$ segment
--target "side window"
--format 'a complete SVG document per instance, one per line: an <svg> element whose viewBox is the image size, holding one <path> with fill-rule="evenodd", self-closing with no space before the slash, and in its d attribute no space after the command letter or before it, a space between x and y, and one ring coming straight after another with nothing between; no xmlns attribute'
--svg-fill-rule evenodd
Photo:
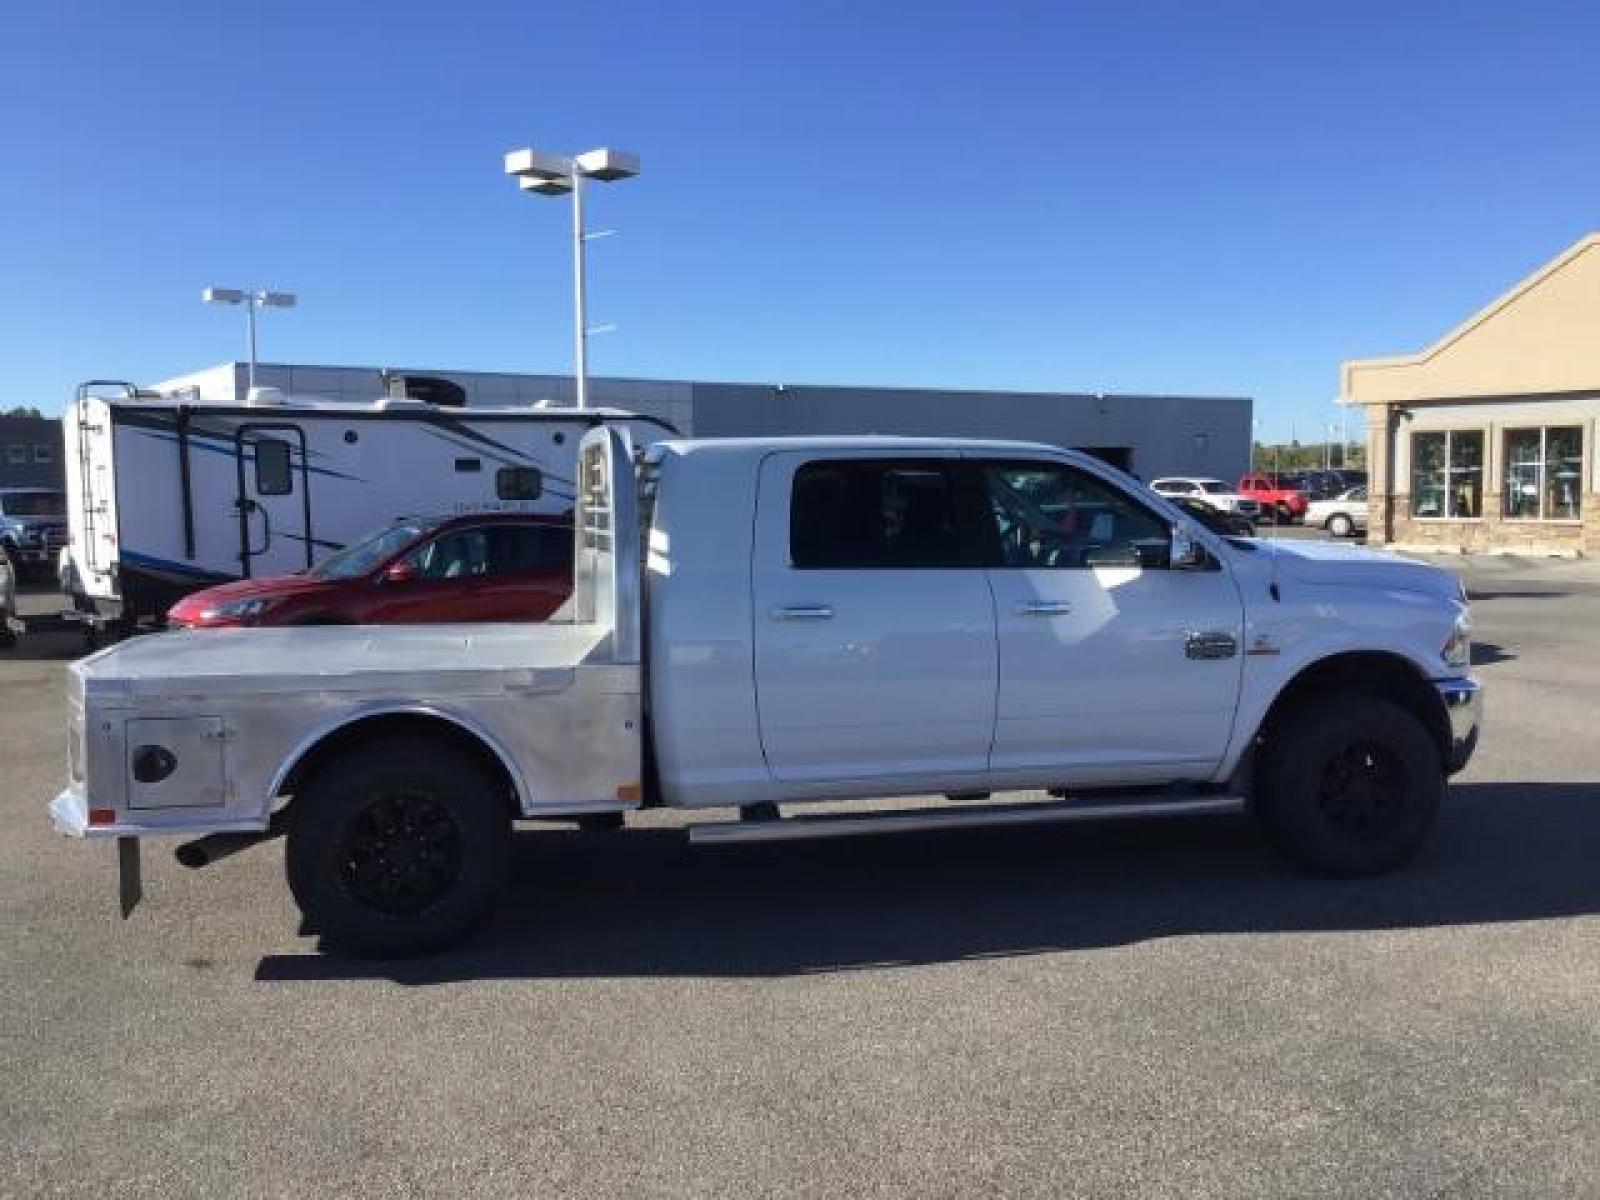
<svg viewBox="0 0 1600 1200"><path fill-rule="evenodd" d="M498 575L519 572L555 570L571 564L573 539L569 531L549 526L505 524L489 527L489 573Z"/></svg>
<svg viewBox="0 0 1600 1200"><path fill-rule="evenodd" d="M503 467L497 470L495 478L496 497L504 501L528 501L538 499L542 492L542 474L536 467Z"/></svg>
<svg viewBox="0 0 1600 1200"><path fill-rule="evenodd" d="M451 531L429 541L412 552L408 559L415 568L418 579L445 580L483 576L490 572L490 547L487 532L484 528L466 528Z"/></svg>
<svg viewBox="0 0 1600 1200"><path fill-rule="evenodd" d="M1084 472L1061 465L1033 462L989 463L982 466L986 494L1000 546L1000 559L1004 566L1021 569L1084 569L1102 566L1135 566L1164 569L1168 564L1171 532L1168 523L1121 491Z"/></svg>
<svg viewBox="0 0 1600 1200"><path fill-rule="evenodd" d="M256 493L265 496L289 495L292 491L292 478L289 443L278 439L263 438L256 441L254 447Z"/></svg>
<svg viewBox="0 0 1600 1200"><path fill-rule="evenodd" d="M987 530L969 476L955 460L833 460L805 464L794 474L790 514L790 557L794 569L929 569L983 566L983 538Z"/></svg>

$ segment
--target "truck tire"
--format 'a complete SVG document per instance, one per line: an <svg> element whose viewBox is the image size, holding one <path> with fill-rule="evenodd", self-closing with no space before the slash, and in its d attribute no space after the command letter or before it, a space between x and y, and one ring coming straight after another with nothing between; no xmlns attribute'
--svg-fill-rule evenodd
<svg viewBox="0 0 1600 1200"><path fill-rule="evenodd" d="M1255 800L1255 812L1269 842L1285 857L1316 874L1337 877L1371 876L1392 870L1412 858L1428 838L1444 792L1445 776L1438 746L1421 721L1408 710L1387 701L1353 693L1334 693L1303 700L1279 721L1264 746Z"/></svg>
<svg viewBox="0 0 1600 1200"><path fill-rule="evenodd" d="M289 887L309 927L317 929L327 946L365 957L403 957L434 951L468 932L492 906L508 869L512 822L499 798L496 783L474 759L446 743L390 738L358 745L317 772L296 794L285 854Z"/></svg>
<svg viewBox="0 0 1600 1200"><path fill-rule="evenodd" d="M1353 518L1346 514L1339 513L1330 517L1326 524L1326 528L1330 535L1336 538L1344 538L1352 536L1354 532Z"/></svg>
<svg viewBox="0 0 1600 1200"><path fill-rule="evenodd" d="M1294 520L1293 514L1288 504L1284 502L1279 502L1275 507L1275 523L1285 525L1292 524Z"/></svg>

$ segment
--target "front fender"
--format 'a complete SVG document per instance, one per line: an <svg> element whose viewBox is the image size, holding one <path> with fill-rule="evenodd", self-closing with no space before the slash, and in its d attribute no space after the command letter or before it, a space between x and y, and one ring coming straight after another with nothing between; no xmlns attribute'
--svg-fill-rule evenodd
<svg viewBox="0 0 1600 1200"><path fill-rule="evenodd" d="M1353 637L1347 628L1311 632L1287 641L1278 631L1260 628L1247 620L1241 690L1230 741L1216 778L1221 781L1232 777L1273 707L1286 690L1310 670L1344 655L1379 655L1404 665L1422 684L1461 673L1446 668L1435 647L1413 633L1392 632L1375 635L1368 628L1361 637Z"/></svg>

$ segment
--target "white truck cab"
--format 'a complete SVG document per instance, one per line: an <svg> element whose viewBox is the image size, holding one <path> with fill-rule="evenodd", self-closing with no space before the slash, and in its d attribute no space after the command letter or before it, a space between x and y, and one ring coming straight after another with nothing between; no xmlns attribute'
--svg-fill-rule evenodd
<svg viewBox="0 0 1600 1200"><path fill-rule="evenodd" d="M1480 692L1467 673L1470 625L1459 581L1437 568L1354 548L1223 539L1088 456L1032 444L865 437L661 442L636 460L626 430L602 426L585 435L579 453L574 595L552 622L519 626L333 627L166 633L119 644L72 666L70 782L51 807L66 833L121 843L125 911L136 901L139 838L180 835L179 860L194 867L285 832L290 889L326 943L377 955L428 950L464 932L493 900L517 818L570 818L601 825L643 806L735 810L688 826L694 841L763 840L939 827L1254 811L1272 843L1317 873L1362 876L1399 866L1423 845L1445 788L1476 745ZM809 800L1049 792L1039 799L803 815Z"/></svg>

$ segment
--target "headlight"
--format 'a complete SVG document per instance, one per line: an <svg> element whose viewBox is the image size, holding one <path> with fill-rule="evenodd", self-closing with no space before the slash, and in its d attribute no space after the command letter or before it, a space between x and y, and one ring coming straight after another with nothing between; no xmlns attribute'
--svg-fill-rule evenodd
<svg viewBox="0 0 1600 1200"><path fill-rule="evenodd" d="M1471 647L1471 624L1469 610L1463 609L1456 618L1451 634L1442 647L1441 654L1446 665L1455 668L1464 668L1470 665Z"/></svg>
<svg viewBox="0 0 1600 1200"><path fill-rule="evenodd" d="M271 600L264 598L252 598L228 602L202 610L199 616L202 621L222 619L227 620L246 620L258 616L271 606Z"/></svg>

